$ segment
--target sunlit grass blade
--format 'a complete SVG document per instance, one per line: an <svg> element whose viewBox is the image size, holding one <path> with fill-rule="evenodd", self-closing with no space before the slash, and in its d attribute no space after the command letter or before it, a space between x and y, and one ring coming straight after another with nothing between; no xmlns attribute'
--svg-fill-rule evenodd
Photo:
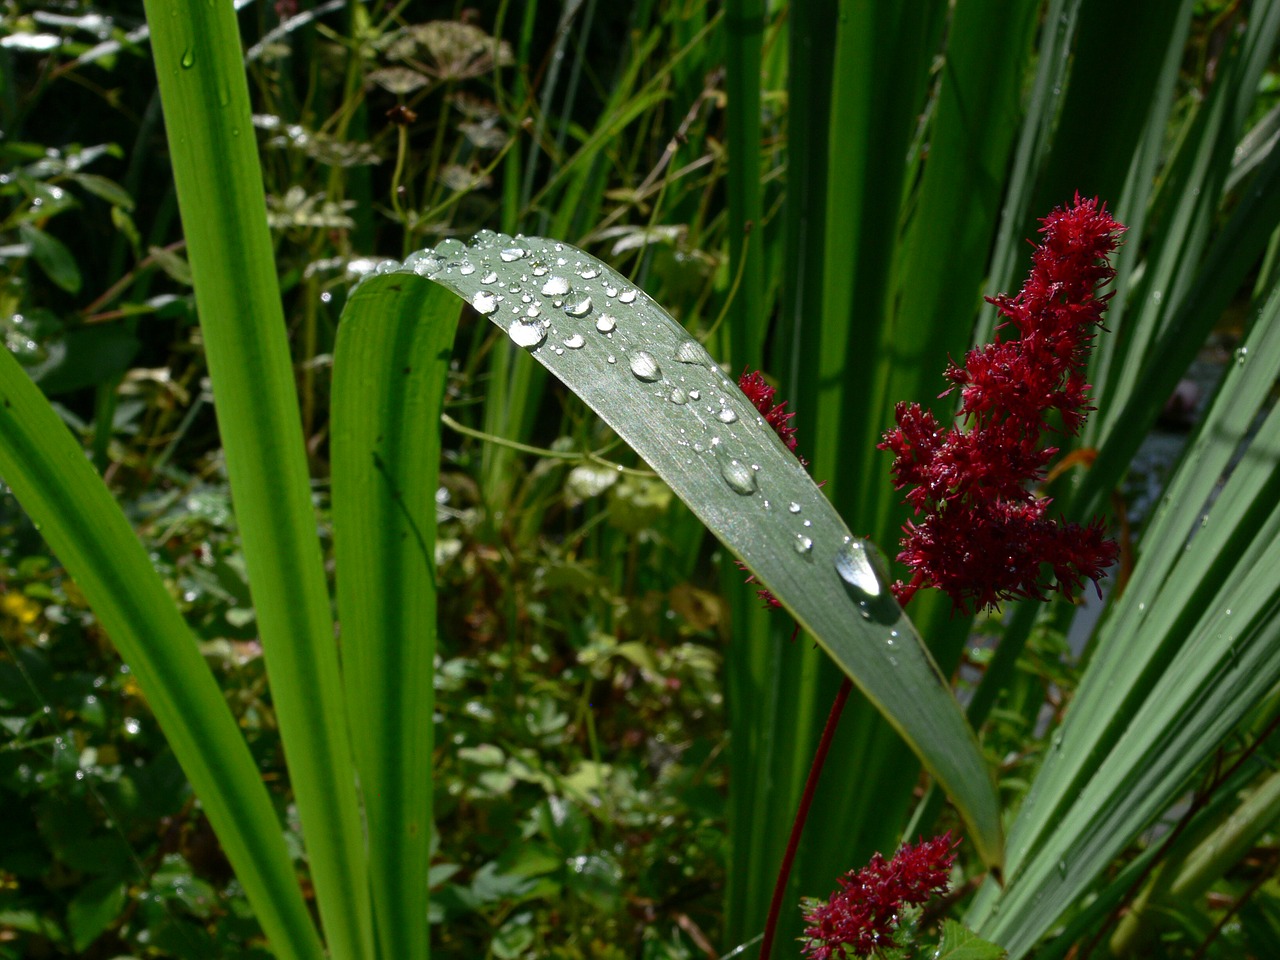
<svg viewBox="0 0 1280 960"><path fill-rule="evenodd" d="M423 960L428 954L426 902L430 847L436 598L434 579L435 494L439 465L440 409L460 303L452 293L434 284L412 282L362 285L346 304L335 351L332 411L332 505L345 687L368 828L370 871L381 956Z"/></svg>
<svg viewBox="0 0 1280 960"><path fill-rule="evenodd" d="M532 238L513 238L485 233L466 249L452 247L413 255L400 272L372 279L368 283L403 283L419 272L467 299L569 386L651 465L721 541L745 561L886 716L956 802L978 851L988 864L1000 865L1002 841L992 778L953 696L912 626L893 601L862 541L854 539L807 472L706 352L654 302L602 262L568 245Z"/></svg>
<svg viewBox="0 0 1280 960"><path fill-rule="evenodd" d="M152 0L146 5L173 168L229 479L260 635L327 944L333 955L356 960L373 954L372 918L352 755L346 725L333 624L320 552L292 366L276 276L235 12L228 4Z"/></svg>
<svg viewBox="0 0 1280 960"><path fill-rule="evenodd" d="M278 957L317 960L324 954L284 843L282 828L254 761L193 636L127 520L62 421L8 350L0 350L0 473L76 583L127 664L196 793Z"/></svg>

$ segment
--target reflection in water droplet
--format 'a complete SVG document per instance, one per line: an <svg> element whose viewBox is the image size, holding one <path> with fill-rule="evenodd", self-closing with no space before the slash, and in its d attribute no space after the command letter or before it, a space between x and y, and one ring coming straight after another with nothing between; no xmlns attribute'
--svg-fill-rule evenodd
<svg viewBox="0 0 1280 960"><path fill-rule="evenodd" d="M474 309L478 312L486 315L491 313L496 309L497 303L496 297L492 294L483 291L479 291L473 295L471 303Z"/></svg>
<svg viewBox="0 0 1280 960"><path fill-rule="evenodd" d="M611 298L616 297L618 293L618 288L614 287L610 285L606 284L604 289L607 296Z"/></svg>
<svg viewBox="0 0 1280 960"><path fill-rule="evenodd" d="M512 341L521 347L532 348L542 343L546 336L546 328L540 323L529 324L518 320L509 325L508 333Z"/></svg>
<svg viewBox="0 0 1280 960"><path fill-rule="evenodd" d="M476 268L470 261L463 261L458 268L460 275L468 276L474 273Z"/></svg>
<svg viewBox="0 0 1280 960"><path fill-rule="evenodd" d="M620 302L631 304L636 298L636 291L633 289L629 289L622 292L618 298Z"/></svg>
<svg viewBox="0 0 1280 960"><path fill-rule="evenodd" d="M485 284L493 284L498 278L496 272L491 271L481 278L481 282Z"/></svg>
<svg viewBox="0 0 1280 960"><path fill-rule="evenodd" d="M500 258L505 262L514 262L520 260L526 255L526 251L522 248L516 247L511 247L500 251Z"/></svg>
<svg viewBox="0 0 1280 960"><path fill-rule="evenodd" d="M575 333L563 341L564 345L571 349L579 349L584 345L585 341L582 335Z"/></svg>
<svg viewBox="0 0 1280 960"><path fill-rule="evenodd" d="M704 363L707 358L706 352L698 342L690 339L681 342L674 353L674 359L679 362L689 364L697 364Z"/></svg>
<svg viewBox="0 0 1280 960"><path fill-rule="evenodd" d="M790 502L788 506L788 510L793 514L797 514L801 512L801 507L798 503L794 502Z"/></svg>
<svg viewBox="0 0 1280 960"><path fill-rule="evenodd" d="M684 390L678 387L673 387L669 395L670 401L678 405L686 404L688 397Z"/></svg>
<svg viewBox="0 0 1280 960"><path fill-rule="evenodd" d="M804 554L809 554L813 546L813 542L811 538L803 535L797 535L794 545L797 553Z"/></svg>
<svg viewBox="0 0 1280 960"><path fill-rule="evenodd" d="M753 494L757 489L755 473L748 467L735 458L724 462L721 468L722 475L729 487L736 492L743 495Z"/></svg>
<svg viewBox="0 0 1280 960"><path fill-rule="evenodd" d="M540 263L536 263L532 270L532 275L539 277L544 276L549 272L549 268L544 264Z"/></svg>
<svg viewBox="0 0 1280 960"><path fill-rule="evenodd" d="M593 279L599 275L600 271L596 267L588 266L581 271L580 276L584 279Z"/></svg>
<svg viewBox="0 0 1280 960"><path fill-rule="evenodd" d="M835 567L838 574L849 587L868 598L875 599L884 596L887 592L883 567L883 561L874 545L863 539L854 539L842 546L836 554Z"/></svg>
<svg viewBox="0 0 1280 960"><path fill-rule="evenodd" d="M735 412L731 408L725 407L718 412L717 417L720 421L727 424L735 422L738 418Z"/></svg>
<svg viewBox="0 0 1280 960"><path fill-rule="evenodd" d="M569 289L569 283L567 279L559 276L551 276L543 285L541 289L542 294L546 296L559 296L568 293Z"/></svg>
<svg viewBox="0 0 1280 960"><path fill-rule="evenodd" d="M572 316L580 317L590 312L593 303L589 297L585 297L580 301L566 305L564 309L566 313Z"/></svg>
<svg viewBox="0 0 1280 960"><path fill-rule="evenodd" d="M629 361L632 372L638 379L648 382L654 382L662 377L661 371L656 361L652 355L644 351L637 351L631 355Z"/></svg>
<svg viewBox="0 0 1280 960"><path fill-rule="evenodd" d="M602 333L608 333L614 330L616 326L616 318L606 314L601 314L598 318L595 325L597 330Z"/></svg>

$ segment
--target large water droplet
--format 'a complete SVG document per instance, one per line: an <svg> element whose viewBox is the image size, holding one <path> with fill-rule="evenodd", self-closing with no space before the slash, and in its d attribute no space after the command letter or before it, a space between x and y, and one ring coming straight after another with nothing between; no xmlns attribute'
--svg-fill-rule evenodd
<svg viewBox="0 0 1280 960"><path fill-rule="evenodd" d="M611 298L616 297L618 293L618 288L611 285L606 284L604 288L606 295Z"/></svg>
<svg viewBox="0 0 1280 960"><path fill-rule="evenodd" d="M629 361L632 372L638 379L648 382L656 381L662 377L660 368L652 355L644 351L637 351L630 356Z"/></svg>
<svg viewBox="0 0 1280 960"><path fill-rule="evenodd" d="M731 489L742 495L750 495L756 492L757 486L755 473L746 465L736 459L730 459L723 463L721 469L722 476Z"/></svg>
<svg viewBox="0 0 1280 960"><path fill-rule="evenodd" d="M475 265L468 261L464 261L459 264L458 270L460 275L469 276L475 272Z"/></svg>
<svg viewBox="0 0 1280 960"><path fill-rule="evenodd" d="M674 359L679 362L689 364L700 364L705 362L707 358L706 350L696 341L691 339L680 343L675 352Z"/></svg>
<svg viewBox="0 0 1280 960"><path fill-rule="evenodd" d="M580 301L568 304L564 307L564 311L571 316L580 317L589 313L592 307L592 302L590 297L585 297Z"/></svg>
<svg viewBox="0 0 1280 960"><path fill-rule="evenodd" d="M522 248L518 247L511 247L501 250L499 256L505 262L514 262L520 260L526 255L526 251Z"/></svg>
<svg viewBox="0 0 1280 960"><path fill-rule="evenodd" d="M629 289L622 292L618 298L620 302L629 304L635 301L637 295L635 289Z"/></svg>
<svg viewBox="0 0 1280 960"><path fill-rule="evenodd" d="M496 272L491 271L481 278L481 282L485 284L491 284L498 280L498 276Z"/></svg>
<svg viewBox="0 0 1280 960"><path fill-rule="evenodd" d="M532 348L542 343L546 336L546 328L540 323L526 323L518 319L509 326L508 333L512 341L521 347Z"/></svg>
<svg viewBox="0 0 1280 960"><path fill-rule="evenodd" d="M571 349L579 349L584 345L585 341L582 335L575 333L563 341L564 345Z"/></svg>
<svg viewBox="0 0 1280 960"><path fill-rule="evenodd" d="M541 289L542 294L546 296L560 296L569 292L569 283L567 279L559 276L551 276L544 284Z"/></svg>
<svg viewBox="0 0 1280 960"><path fill-rule="evenodd" d="M471 302L474 309L478 312L486 315L492 313L496 309L497 303L496 297L492 294L483 291L479 291L473 295Z"/></svg>
<svg viewBox="0 0 1280 960"><path fill-rule="evenodd" d="M878 600L888 594L884 561L877 548L864 539L854 539L842 546L835 556L835 568L840 577L855 595L865 599Z"/></svg>
<svg viewBox="0 0 1280 960"><path fill-rule="evenodd" d="M595 325L597 330L602 333L608 333L614 330L616 326L616 318L606 314L601 314L598 318Z"/></svg>
<svg viewBox="0 0 1280 960"><path fill-rule="evenodd" d="M727 424L735 422L738 418L736 413L731 409L727 407L722 407L717 414L717 418L722 422Z"/></svg>
<svg viewBox="0 0 1280 960"><path fill-rule="evenodd" d="M593 266L588 266L581 271L580 276L584 279L593 279L598 276L600 272L599 269Z"/></svg>

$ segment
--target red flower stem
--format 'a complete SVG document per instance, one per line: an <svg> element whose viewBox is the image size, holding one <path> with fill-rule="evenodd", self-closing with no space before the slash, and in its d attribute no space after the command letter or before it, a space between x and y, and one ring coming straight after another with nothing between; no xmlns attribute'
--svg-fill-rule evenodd
<svg viewBox="0 0 1280 960"><path fill-rule="evenodd" d="M760 960L770 960L777 925L790 874L807 818L834 734L852 689L852 682L845 676L835 696L812 762L793 822L787 845L779 869L768 913L759 956ZM924 574L918 571L911 581L899 592L898 601L904 608L924 582Z"/></svg>

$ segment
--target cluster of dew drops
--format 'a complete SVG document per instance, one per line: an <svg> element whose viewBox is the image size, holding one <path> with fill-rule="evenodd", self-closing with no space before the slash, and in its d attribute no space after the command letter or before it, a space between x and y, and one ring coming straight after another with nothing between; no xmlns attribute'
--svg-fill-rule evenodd
<svg viewBox="0 0 1280 960"><path fill-rule="evenodd" d="M456 240L446 240L434 249L412 255L402 266L394 261L379 265L378 274L406 269L434 279L443 271L469 278L482 269L481 288L471 295L469 303L480 314L493 318L500 310L510 309L506 329L511 342L531 351L548 346L557 356L586 347L589 339L577 329L561 337L553 319L560 314L586 322L594 315L594 332L606 342L605 349L623 353L632 376L642 383L658 385L665 400L681 406L701 400L701 390L666 379L658 358L645 349L628 349L614 338L621 331L619 317L638 301L638 291L604 277L596 263L578 261L571 269L566 257L557 257L555 269L538 259L529 260L529 271L517 280L503 281L488 263L478 267L469 256L494 250L505 265L529 259L530 251L515 240L485 231L476 237L472 249ZM875 549L862 540L846 536L835 557L835 569L854 599L882 597L888 588L867 551ZM758 466L724 455L718 458L721 476L728 487L740 496L756 495ZM671 358L682 365L720 371L698 341L688 337L677 344ZM726 427L740 420L738 412L723 398L709 409L714 420ZM803 532L797 533L793 543L796 553L809 557L815 544L808 533L812 521L805 519ZM598 287L605 297L599 305L564 274L570 272L588 288ZM799 503L789 502L788 514L799 515L803 509ZM612 366L619 362L615 352L606 352L605 361ZM693 451L700 454L707 450L702 443L692 443ZM757 414L743 395L740 405ZM562 244L554 245L555 253L567 252ZM713 435L711 445L718 448L721 438Z"/></svg>

